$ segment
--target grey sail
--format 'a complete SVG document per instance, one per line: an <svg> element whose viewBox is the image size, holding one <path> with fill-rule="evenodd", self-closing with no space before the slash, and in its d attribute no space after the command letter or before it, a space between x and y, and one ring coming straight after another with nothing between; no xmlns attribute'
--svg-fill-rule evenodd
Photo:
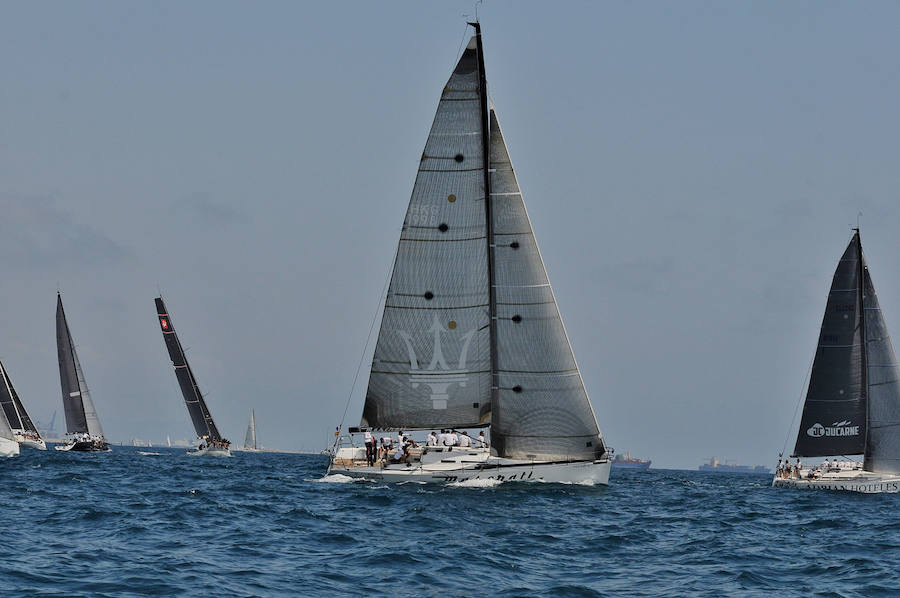
<svg viewBox="0 0 900 598"><path fill-rule="evenodd" d="M182 346L175 331L174 326L162 298L158 297L155 301L161 331L187 408L198 437L214 441L221 441L222 438L214 422L191 369L188 363Z"/></svg>
<svg viewBox="0 0 900 598"><path fill-rule="evenodd" d="M246 433L244 447L252 449L257 449L256 428L255 419L255 415L253 410L251 410L250 418L247 431Z"/></svg>
<svg viewBox="0 0 900 598"><path fill-rule="evenodd" d="M15 438L9 423L6 417L0 414L0 437L9 440L15 440Z"/></svg>
<svg viewBox="0 0 900 598"><path fill-rule="evenodd" d="M867 265L864 270L865 327L867 340L866 353L868 396L868 435L864 461L864 470L883 473L900 473L900 371L890 337Z"/></svg>
<svg viewBox="0 0 900 598"><path fill-rule="evenodd" d="M861 274L863 267L860 241L858 231L853 237L837 265L828 297L794 451L794 455L806 457L863 454L865 446L867 419L865 365L866 355L862 340L863 334Z"/></svg>
<svg viewBox="0 0 900 598"><path fill-rule="evenodd" d="M56 329L58 356L62 396L66 419L67 433L87 433L91 435L102 437L103 432L87 387L66 318L59 292L58 297L56 316Z"/></svg>
<svg viewBox="0 0 900 598"><path fill-rule="evenodd" d="M538 247L495 111L491 109L490 133L491 195L493 224L496 301L497 393L492 415L491 442L500 456L518 459L562 460L599 458L605 451L600 431L568 339Z"/></svg>
<svg viewBox="0 0 900 598"><path fill-rule="evenodd" d="M4 365L0 361L0 376L2 376L2 380L0 380L0 402L7 421L12 429L30 433L37 434L37 430L31 419L27 413L9 377Z"/></svg>
<svg viewBox="0 0 900 598"><path fill-rule="evenodd" d="M400 238L371 369L362 419L362 426L412 429L483 426L490 422L491 375L490 318L485 201L482 100L477 43L473 38L461 57L443 91L420 163Z"/></svg>

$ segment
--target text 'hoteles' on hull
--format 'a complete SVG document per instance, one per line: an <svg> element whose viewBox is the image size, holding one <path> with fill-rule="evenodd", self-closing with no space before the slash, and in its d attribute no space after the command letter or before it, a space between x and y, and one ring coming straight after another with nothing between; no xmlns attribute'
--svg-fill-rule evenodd
<svg viewBox="0 0 900 598"><path fill-rule="evenodd" d="M837 265L829 293L793 455L800 458L861 455L862 462L827 463L814 467L793 468L777 472L773 484L778 487L837 490L871 493L900 491L900 372L890 337L862 248L859 230L855 229L854 235Z"/></svg>
<svg viewBox="0 0 900 598"><path fill-rule="evenodd" d="M59 451L90 452L106 452L111 451L105 437L89 391L66 318L60 294L57 294L56 333L61 389L67 429L64 443L55 447Z"/></svg>
<svg viewBox="0 0 900 598"><path fill-rule="evenodd" d="M607 482L611 462L559 313L497 117L487 93L480 25L472 22L475 31L442 92L420 163L398 246L371 368L360 428L385 430L490 429L492 451L464 447L433 462L437 449L408 447L408 459L397 465L371 467L351 436L351 446L334 447L329 472L358 476L431 481L452 477L457 481L483 477L561 481Z"/></svg>
<svg viewBox="0 0 900 598"><path fill-rule="evenodd" d="M231 456L230 442L222 437L214 421L188 362L184 351L162 297L157 297L155 301L159 325L174 371L199 442L197 449L187 453L193 456Z"/></svg>

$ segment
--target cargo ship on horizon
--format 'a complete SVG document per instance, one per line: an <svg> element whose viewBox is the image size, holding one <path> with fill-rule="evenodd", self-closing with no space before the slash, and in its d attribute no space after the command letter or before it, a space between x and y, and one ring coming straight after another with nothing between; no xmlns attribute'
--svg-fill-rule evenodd
<svg viewBox="0 0 900 598"><path fill-rule="evenodd" d="M646 470L650 468L651 462L650 460L642 460L638 458L634 458L631 456L629 451L623 456L620 454L616 455L611 465L613 468Z"/></svg>
<svg viewBox="0 0 900 598"><path fill-rule="evenodd" d="M768 467L760 465L753 466L734 464L729 464L725 461L721 462L714 457L711 457L709 462L698 467L699 471L718 473L748 473L767 474L771 473Z"/></svg>

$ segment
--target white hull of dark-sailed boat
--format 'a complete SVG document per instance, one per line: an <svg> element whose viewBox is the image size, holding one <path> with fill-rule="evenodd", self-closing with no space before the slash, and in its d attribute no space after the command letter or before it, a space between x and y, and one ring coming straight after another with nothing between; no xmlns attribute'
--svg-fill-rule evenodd
<svg viewBox="0 0 900 598"><path fill-rule="evenodd" d="M437 483L466 482L470 480L495 480L504 482L517 481L595 485L608 485L611 462L607 459L586 461L529 461L501 458L490 455L489 450L453 447L449 450L432 448L409 466L391 461L385 465L377 464L373 467L365 465L365 450L357 447L343 447L338 450L328 470L328 474L339 474L351 477L390 482Z"/></svg>
<svg viewBox="0 0 900 598"><path fill-rule="evenodd" d="M216 447L206 447L188 451L186 454L189 456L195 456L224 457L232 457L231 449Z"/></svg>
<svg viewBox="0 0 900 598"><path fill-rule="evenodd" d="M14 457L19 455L20 451L18 442L0 437L0 458L7 457Z"/></svg>
<svg viewBox="0 0 900 598"><path fill-rule="evenodd" d="M77 441L75 442L70 442L60 445L54 447L56 451L77 452L111 452L111 449L107 443L97 444L92 441Z"/></svg>
<svg viewBox="0 0 900 598"><path fill-rule="evenodd" d="M38 450L46 451L47 447L44 439L28 437L17 433L15 435L16 440L20 445L22 447L32 448Z"/></svg>
<svg viewBox="0 0 900 598"><path fill-rule="evenodd" d="M900 475L874 473L861 470L846 471L823 474L814 478L808 478L808 470L800 470L800 479L775 477L773 481L773 487L798 489L803 490L823 490L857 492L870 494L875 493L900 493Z"/></svg>

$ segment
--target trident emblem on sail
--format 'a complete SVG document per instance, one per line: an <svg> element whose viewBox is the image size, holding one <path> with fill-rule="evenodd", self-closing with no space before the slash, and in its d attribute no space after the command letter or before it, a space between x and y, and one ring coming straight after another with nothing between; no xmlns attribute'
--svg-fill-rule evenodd
<svg viewBox="0 0 900 598"><path fill-rule="evenodd" d="M472 329L461 338L463 342L457 367L453 369L448 365L443 353L441 342L441 335L444 329L435 313L432 325L428 332L433 332L434 340L433 354L430 363L424 369L420 367L412 342L410 335L402 331L397 332L405 342L408 352L411 366L410 373L410 380L412 388L417 388L421 383L429 386L431 390L431 397L433 409L447 409L448 390L451 385L457 384L461 387L465 387L468 380L466 368L467 355L470 343L476 331Z"/></svg>

